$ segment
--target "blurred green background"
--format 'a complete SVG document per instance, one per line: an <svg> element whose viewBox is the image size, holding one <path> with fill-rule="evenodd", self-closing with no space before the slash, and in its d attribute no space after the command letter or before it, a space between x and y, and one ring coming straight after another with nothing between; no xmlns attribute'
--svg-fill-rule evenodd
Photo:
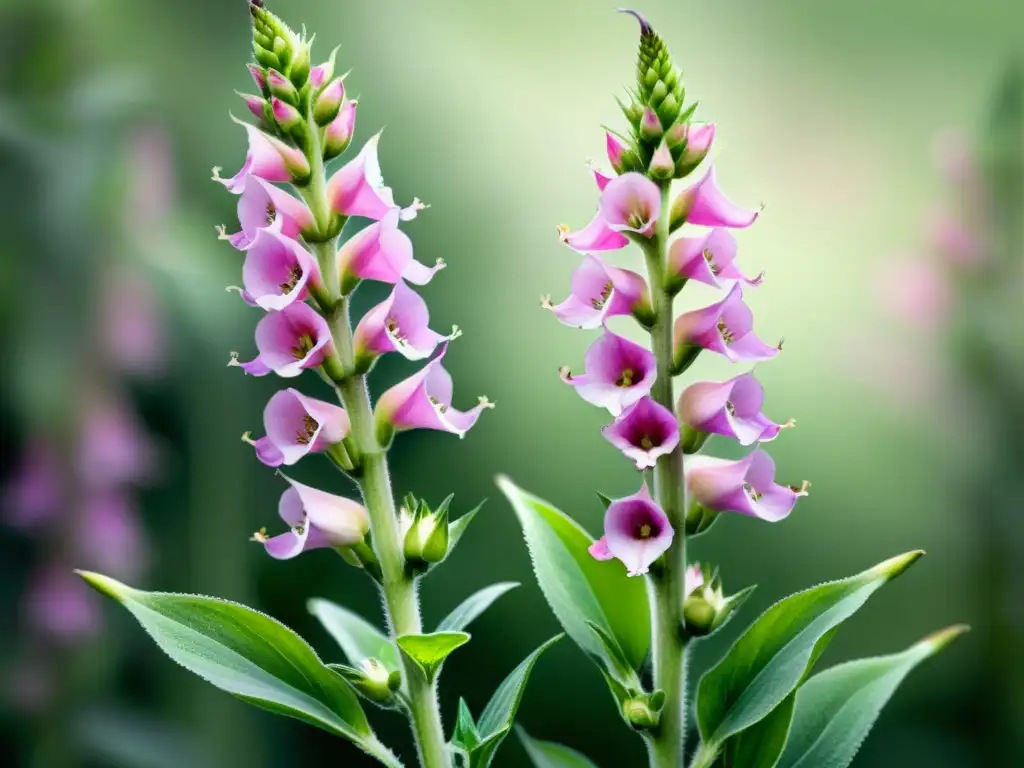
<svg viewBox="0 0 1024 768"><path fill-rule="evenodd" d="M782 525L725 519L693 550L721 565L728 588L758 582L747 618L784 594L919 546L930 555L843 629L823 662L899 650L938 627L967 621L977 630L907 682L879 723L856 764L955 767L1004 765L1024 690L1006 694L989 638L992 621L979 512L960 489L987 454L972 425L968 394L942 380L941 345L922 341L904 356L908 332L878 307L893 264L922 243L929 210L945 193L929 145L949 125L979 132L1001 72L1024 51L1024 8L1018 0L923 0L674 2L647 0L641 9L669 43L703 119L718 123L720 180L733 198L766 210L739 243L748 270L767 269L767 283L749 297L764 338L786 337L786 354L759 369L770 415L800 424L770 448L785 482L813 481L813 495ZM128 268L148 285L164 331L152 342L167 355L156 375L116 379L154 443L159 466L137 496L152 554L141 585L214 594L252 604L294 626L330 660L341 655L304 609L307 596L324 595L376 618L380 602L369 582L327 553L274 563L246 538L260 526L274 527L282 481L260 465L238 436L260 428L262 406L280 382L249 379L225 366L231 349L249 355L255 315L223 288L239 282L240 255L215 238L214 224L233 223L234 199L208 180L211 165L234 173L244 157L244 135L227 117L245 112L231 89L248 90L249 27L243 0L4 0L0 5L0 287L3 473L10 477L30 439L46 433L66 443L86 384L110 380L108 369L91 365L91 335L115 277ZM357 143L383 127L382 168L399 201L418 196L434 206L407 227L422 261L443 257L450 267L424 290L437 329L457 323L466 331L445 361L456 379L456 406L485 393L499 403L464 440L417 432L399 439L392 455L397 488L436 501L454 490L458 512L492 497L449 566L430 576L422 590L425 614L434 620L478 587L503 579L523 582L475 624L473 643L448 661L441 699L449 723L460 694L478 712L507 671L558 628L533 579L517 522L492 482L502 472L597 531L602 511L593 490L619 495L635 491L636 475L597 433L604 419L558 382L557 367L580 364L589 336L561 327L538 305L542 293L561 299L577 260L556 238L555 225L589 222L597 198L583 161L603 157L602 125L623 126L613 98L632 79L636 25L594 0L520 0L515 3L277 0L270 9L317 34L317 61L340 42L339 68L360 100ZM272 766L324 762L363 765L348 746L310 728L251 710L173 667L126 617L103 604L104 634L76 643L36 643L25 629L24 592L41 558L67 559L68 530L44 538L8 527L0 535L0 601L5 619L0 651L9 688L35 665L49 668L50 696L7 695L1 723L4 756L23 766ZM567 642L541 659L519 717L532 734L574 745L607 767L642 764L642 744L624 730L596 670ZM345 487L323 460L298 466L299 478L342 493ZM409 755L404 722L384 713L375 719L382 737ZM724 651L726 636L701 646L691 667L696 672ZM373 376L377 392L409 368L388 360ZM497 760L504 767L527 763L519 745L509 741ZM701 378L728 374L726 365L703 358L695 370ZM711 296L695 289L683 298L694 306ZM382 293L360 292L364 305Z"/></svg>

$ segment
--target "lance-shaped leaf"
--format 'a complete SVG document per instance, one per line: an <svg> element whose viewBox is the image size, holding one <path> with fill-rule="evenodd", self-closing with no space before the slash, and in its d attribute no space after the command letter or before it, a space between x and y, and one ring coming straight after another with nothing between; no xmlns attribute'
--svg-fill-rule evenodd
<svg viewBox="0 0 1024 768"><path fill-rule="evenodd" d="M139 591L100 574L81 572L83 579L99 592L115 600L131 612L156 643L170 658L216 687L254 705L277 714L293 717L348 739L390 765L400 765L392 756L389 763L382 755L388 754L375 738L354 691L337 672L326 667L303 639L279 622L252 609L223 600L201 596Z"/></svg>
<svg viewBox="0 0 1024 768"><path fill-rule="evenodd" d="M401 670L401 665L395 648L386 635L356 613L322 598L313 598L307 602L307 608L320 622L341 648L351 665L358 666L363 660L375 658L382 662L389 671Z"/></svg>
<svg viewBox="0 0 1024 768"><path fill-rule="evenodd" d="M582 754L570 748L555 742L537 740L533 738L521 727L517 725L515 729L518 736L534 767L535 768L596 768L595 764Z"/></svg>
<svg viewBox="0 0 1024 768"><path fill-rule="evenodd" d="M470 634L463 632L436 632L429 634L410 634L402 635L396 638L396 643L403 653L419 667L429 682L433 681L445 659L455 650L470 641Z"/></svg>
<svg viewBox="0 0 1024 768"><path fill-rule="evenodd" d="M539 647L518 665L501 683L475 724L467 707L461 701L453 745L464 750L468 756L468 768L488 768L498 748L512 727L530 675L540 655L563 636L558 634Z"/></svg>
<svg viewBox="0 0 1024 768"><path fill-rule="evenodd" d="M935 633L901 653L889 656L858 660L836 666L815 676L802 686L796 696L796 708L788 742L778 768L848 768L882 709L905 677L920 663L941 650L967 630L967 626L959 625Z"/></svg>
<svg viewBox="0 0 1024 768"><path fill-rule="evenodd" d="M823 584L788 597L772 606L754 622L736 642L721 661L702 678L698 687L697 710L698 727L703 740L709 747L720 748L729 737L747 728L768 715L791 694L805 676L820 639L858 610L877 589L904 571L924 553L916 551L896 557L848 579Z"/></svg>
<svg viewBox="0 0 1024 768"><path fill-rule="evenodd" d="M437 632L454 631L461 631L484 612L491 604L501 596L512 589L521 586L516 582L502 582L482 589L472 595L455 608L437 627Z"/></svg>
<svg viewBox="0 0 1024 768"><path fill-rule="evenodd" d="M486 502L486 499L478 504L478 505L449 524L449 546L448 555L450 556L466 531L469 525Z"/></svg>
<svg viewBox="0 0 1024 768"><path fill-rule="evenodd" d="M505 477L499 477L498 484L510 501L523 528L538 582L549 604L568 635L590 656L604 660L609 670L617 674L620 665L609 654L602 639L591 627L600 627L606 636L617 643L632 670L638 669L646 657L650 644L650 623L645 583L643 579L629 578L619 562L595 560L587 550L594 541L575 521L542 500L520 489ZM635 683L635 675L620 681L630 685Z"/></svg>

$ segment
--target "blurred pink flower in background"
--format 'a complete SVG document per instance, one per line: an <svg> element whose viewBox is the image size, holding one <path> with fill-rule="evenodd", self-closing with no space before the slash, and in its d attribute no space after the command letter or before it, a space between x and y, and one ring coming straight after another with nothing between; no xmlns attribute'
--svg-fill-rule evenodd
<svg viewBox="0 0 1024 768"><path fill-rule="evenodd" d="M156 451L150 440L143 432L134 414L122 400L105 393L88 400L83 408L81 432L76 468L83 483L89 487L102 488L128 483L141 483L151 479L156 467Z"/></svg>
<svg viewBox="0 0 1024 768"><path fill-rule="evenodd" d="M100 332L104 355L118 368L128 374L143 376L153 376L162 372L166 362L167 338L152 284L136 268L122 267L114 272L103 285L104 295L100 303Z"/></svg>
<svg viewBox="0 0 1024 768"><path fill-rule="evenodd" d="M35 440L28 445L16 465L2 495L4 519L10 526L23 530L34 530L52 521L59 514L61 481L57 452L51 444L40 438Z"/></svg>
<svg viewBox="0 0 1024 768"><path fill-rule="evenodd" d="M87 497L81 508L75 539L82 567L101 571L127 581L137 579L146 569L150 557L135 500L126 489L94 492Z"/></svg>
<svg viewBox="0 0 1024 768"><path fill-rule="evenodd" d="M93 593L64 563L56 562L44 565L31 577L24 598L25 622L37 633L51 640L70 643L96 634L102 626L102 616Z"/></svg>

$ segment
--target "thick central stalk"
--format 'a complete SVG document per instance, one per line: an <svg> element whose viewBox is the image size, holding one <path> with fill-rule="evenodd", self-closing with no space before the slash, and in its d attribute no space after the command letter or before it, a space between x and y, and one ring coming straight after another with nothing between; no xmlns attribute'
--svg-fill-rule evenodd
<svg viewBox="0 0 1024 768"><path fill-rule="evenodd" d="M664 566L648 578L651 601L653 678L655 688L665 691L666 701L658 729L651 734L648 741L651 768L678 768L683 765L686 718L685 645L681 627L682 607L685 596L686 553L685 548L685 495L682 445L659 459L655 469L655 496L674 528L674 541L664 557ZM669 233L669 184L662 185L661 215L654 235L645 250L651 293L656 319L651 331L652 347L657 363L657 376L652 392L653 399L673 412L675 407L672 368L673 356L673 297L664 289Z"/></svg>

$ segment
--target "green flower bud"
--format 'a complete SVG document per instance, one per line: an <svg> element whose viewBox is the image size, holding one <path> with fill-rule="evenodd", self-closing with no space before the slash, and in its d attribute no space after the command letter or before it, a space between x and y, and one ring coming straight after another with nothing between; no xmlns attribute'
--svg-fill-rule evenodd
<svg viewBox="0 0 1024 768"><path fill-rule="evenodd" d="M308 81L311 68L311 48L306 42L299 45L294 57L288 70L288 76L296 88L301 89Z"/></svg>
<svg viewBox="0 0 1024 768"><path fill-rule="evenodd" d="M250 10L253 26L253 45L255 58L263 67L285 70L295 55L296 35L284 22L265 8L261 0L250 0Z"/></svg>
<svg viewBox="0 0 1024 768"><path fill-rule="evenodd" d="M649 107L643 111L638 130L639 137L649 143L655 143L661 138L664 133L660 119L652 108Z"/></svg>
<svg viewBox="0 0 1024 768"><path fill-rule="evenodd" d="M294 107L298 106L300 102L298 91L289 79L276 69L270 68L267 73L267 83L271 94L286 103Z"/></svg>
<svg viewBox="0 0 1024 768"><path fill-rule="evenodd" d="M657 113L663 124L670 125L674 122L679 115L680 111L680 104L677 100L675 94L669 93L661 103L656 108Z"/></svg>
<svg viewBox="0 0 1024 768"><path fill-rule="evenodd" d="M685 630L691 637L706 637L721 628L747 599L756 587L751 586L727 598L723 594L721 578L716 574L709 574L706 569L703 573L699 574L698 583L690 592L683 605L683 617Z"/></svg>
<svg viewBox="0 0 1024 768"><path fill-rule="evenodd" d="M404 538L404 552L407 562L415 568L424 569L443 560L447 555L450 541L448 521L450 503L453 496L448 496L436 512L432 512L425 503L419 502L416 509L412 514L411 524Z"/></svg>
<svg viewBox="0 0 1024 768"><path fill-rule="evenodd" d="M713 524L717 520L719 513L709 510L697 503L692 503L688 510L685 519L685 530L687 536L695 536L706 532Z"/></svg>
<svg viewBox="0 0 1024 768"><path fill-rule="evenodd" d="M638 693L625 700L622 705L622 714L627 723L636 730L652 730L658 727L662 710L665 702L665 691L658 690L650 694Z"/></svg>
<svg viewBox="0 0 1024 768"><path fill-rule="evenodd" d="M700 451L703 446L709 438L710 434L706 432L699 431L688 425L685 425L683 431L681 442L684 454L694 454Z"/></svg>
<svg viewBox="0 0 1024 768"><path fill-rule="evenodd" d="M401 687L401 672L397 670L390 670L379 660L375 658L360 660L358 668L339 665L336 668L355 689L361 695L370 701L382 705L387 705L393 703L396 693Z"/></svg>

